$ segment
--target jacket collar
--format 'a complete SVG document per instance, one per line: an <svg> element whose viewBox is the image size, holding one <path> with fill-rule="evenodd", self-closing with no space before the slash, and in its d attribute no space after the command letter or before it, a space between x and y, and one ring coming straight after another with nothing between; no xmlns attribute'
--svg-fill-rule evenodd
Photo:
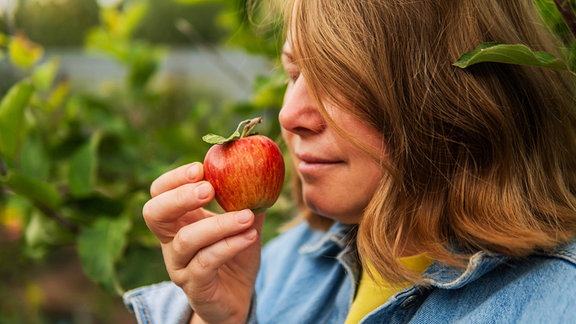
<svg viewBox="0 0 576 324"><path fill-rule="evenodd" d="M510 261L509 257L480 251L473 255L470 259L465 269L446 265L438 262L433 262L424 273L424 277L428 279L429 284L436 287L446 289L455 289L460 288L476 280L497 267L502 264ZM317 257L341 257L355 251L355 246L351 243L356 232L357 226L338 223L334 223L327 232L314 232L313 236L299 249L299 253ZM558 258L565 260L576 265L576 241L563 245L551 252L539 253L539 255ZM356 268L355 262L351 264Z"/></svg>
<svg viewBox="0 0 576 324"><path fill-rule="evenodd" d="M545 255L565 260L566 261L576 265L576 241L571 242L564 245L555 250L550 253L542 253Z"/></svg>
<svg viewBox="0 0 576 324"><path fill-rule="evenodd" d="M345 267L350 267L359 273L353 273L353 277L358 277L361 270L359 262L350 257L355 252L355 247L351 242L357 226L338 223L334 223L327 232L314 231L305 244L299 249L299 253L313 257L332 257L340 259L344 264ZM484 252L479 252L472 256L466 269L448 266L438 262L433 262L424 273L424 277L427 278L430 285L446 289L455 289L463 286L475 280L504 262L508 259L498 255L490 255Z"/></svg>
<svg viewBox="0 0 576 324"><path fill-rule="evenodd" d="M356 225L348 225L336 222L330 228L327 232L315 232L311 238L309 239L307 243L303 244L299 250L299 253L314 256L335 256L348 249L351 248L351 243L355 234Z"/></svg>
<svg viewBox="0 0 576 324"><path fill-rule="evenodd" d="M470 258L466 269L446 265L435 261L424 273L424 277L428 279L431 285L439 288L448 289L455 289L460 288L473 281L474 281L509 260L509 258L499 255L491 255L484 252L478 252Z"/></svg>
<svg viewBox="0 0 576 324"><path fill-rule="evenodd" d="M497 254L491 254L481 251L473 255L470 259L467 268L463 269L455 267L451 267L437 262L435 262L425 271L424 276L429 279L429 283L433 286L445 289L455 289L460 288L471 282L481 277L485 274L493 270L498 266L504 263L510 262L512 258ZM576 241L562 245L550 252L540 252L535 255L547 257L558 258L576 265Z"/></svg>

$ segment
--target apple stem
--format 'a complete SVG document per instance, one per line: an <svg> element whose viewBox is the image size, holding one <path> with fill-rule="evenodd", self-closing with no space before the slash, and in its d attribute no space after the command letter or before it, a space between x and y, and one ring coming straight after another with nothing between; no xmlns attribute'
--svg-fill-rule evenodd
<svg viewBox="0 0 576 324"><path fill-rule="evenodd" d="M240 122L235 132L227 138L222 136L210 133L203 136L202 138L205 142L213 145L217 144L221 144L229 142L243 138L253 134L254 129L262 120L261 116L256 118L247 120Z"/></svg>
<svg viewBox="0 0 576 324"><path fill-rule="evenodd" d="M261 123L262 119L263 118L259 117L256 118L244 121L238 125L238 131L237 129L238 133L241 127L242 128L242 132L241 133L240 138L243 138L251 134L254 128L260 123Z"/></svg>

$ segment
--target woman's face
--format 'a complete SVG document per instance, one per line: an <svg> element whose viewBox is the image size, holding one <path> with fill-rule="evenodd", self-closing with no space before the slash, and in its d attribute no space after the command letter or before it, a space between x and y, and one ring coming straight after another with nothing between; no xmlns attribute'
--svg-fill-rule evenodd
<svg viewBox="0 0 576 324"><path fill-rule="evenodd" d="M289 83L285 94L284 103L279 115L283 135L291 154L293 164L302 183L302 192L304 201L309 208L316 213L343 223L358 223L363 211L371 199L382 176L382 170L377 161L344 138L329 125L320 112L310 91L306 78L302 75L292 56L289 43L284 46L282 57L283 65L289 77ZM374 129L344 110L324 102L328 115L346 134L361 140L372 149L380 153L384 151L382 136Z"/></svg>

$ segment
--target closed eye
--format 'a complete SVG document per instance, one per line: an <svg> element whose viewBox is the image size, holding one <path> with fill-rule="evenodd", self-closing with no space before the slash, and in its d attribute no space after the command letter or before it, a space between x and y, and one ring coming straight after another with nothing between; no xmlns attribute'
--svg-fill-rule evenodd
<svg viewBox="0 0 576 324"><path fill-rule="evenodd" d="M290 83L294 83L299 78L300 74L300 70L298 66L295 62L293 57L290 52L284 51L282 53L282 63L288 77L288 82Z"/></svg>

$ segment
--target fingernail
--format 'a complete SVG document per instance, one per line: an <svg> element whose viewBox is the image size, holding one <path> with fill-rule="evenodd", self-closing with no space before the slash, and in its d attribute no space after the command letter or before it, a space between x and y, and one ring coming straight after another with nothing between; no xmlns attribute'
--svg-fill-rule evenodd
<svg viewBox="0 0 576 324"><path fill-rule="evenodd" d="M197 163L193 163L188 169L188 179L195 179L197 178L199 173L200 173L200 165Z"/></svg>
<svg viewBox="0 0 576 324"><path fill-rule="evenodd" d="M211 186L207 183L205 182L201 184L195 189L198 198L201 199L206 199L209 197L211 190Z"/></svg>
<svg viewBox="0 0 576 324"><path fill-rule="evenodd" d="M249 229L245 234L245 238L250 241L256 238L258 233L257 232L255 229Z"/></svg>
<svg viewBox="0 0 576 324"><path fill-rule="evenodd" d="M244 211L238 211L240 212L236 213L236 216L238 223L243 224L244 224L250 221L252 217L252 213L247 210L242 210Z"/></svg>

